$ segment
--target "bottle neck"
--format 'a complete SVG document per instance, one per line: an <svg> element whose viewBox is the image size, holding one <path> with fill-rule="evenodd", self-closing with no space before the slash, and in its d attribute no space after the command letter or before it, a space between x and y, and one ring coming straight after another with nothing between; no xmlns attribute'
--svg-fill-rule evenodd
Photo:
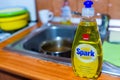
<svg viewBox="0 0 120 80"><path fill-rule="evenodd" d="M81 21L84 22L96 22L96 20L95 16L91 16L87 17L89 16L85 17L87 16L82 16Z"/></svg>
<svg viewBox="0 0 120 80"><path fill-rule="evenodd" d="M84 8L86 7L82 8L82 21L92 22L90 21L95 22L96 20L95 19L94 12L94 8L93 7L89 8Z"/></svg>
<svg viewBox="0 0 120 80"><path fill-rule="evenodd" d="M94 15L94 8L90 7L92 8L82 8L82 16L85 17L93 17Z"/></svg>

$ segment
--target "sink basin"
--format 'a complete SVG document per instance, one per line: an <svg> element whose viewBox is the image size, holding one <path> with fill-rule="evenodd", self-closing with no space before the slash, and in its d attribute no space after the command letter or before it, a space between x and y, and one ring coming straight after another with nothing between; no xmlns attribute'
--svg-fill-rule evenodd
<svg viewBox="0 0 120 80"><path fill-rule="evenodd" d="M27 36L21 40L18 41L7 46L5 49L8 49L14 51L21 52L21 54L27 55L38 58L42 58L43 59L52 61L61 63L65 64L69 64L67 65L71 64L70 61L71 50L72 44L73 39L75 34L76 28L75 24L74 26L71 26L59 25L55 25L51 24L53 25L43 25L39 28L35 30L34 30ZM64 44L66 45L67 43L67 48L69 45L70 50L63 52L59 53L59 55L55 55L57 54L52 52L50 55L50 53L46 53L46 51L41 50L42 46L43 43L53 41L55 40L59 40L59 44L61 39L62 40L65 42L60 43L63 45ZM60 55L62 54L67 54L65 55ZM60 45L61 44L57 45L60 46ZM55 43L54 41L53 43Z"/></svg>
<svg viewBox="0 0 120 80"><path fill-rule="evenodd" d="M56 25L52 25L47 27L43 26L44 27L46 28L42 29L38 29L37 32L35 29L34 33L31 34L29 39L28 39L24 42L23 47L28 50L39 52L40 52L40 49L43 43L46 42L52 41L55 40L60 40L60 39L64 40L68 41L67 40L72 42L74 37L74 32L75 34L76 27L71 26L67 27L69 26ZM55 43L55 42L56 41L52 42ZM46 47L47 49L47 46Z"/></svg>

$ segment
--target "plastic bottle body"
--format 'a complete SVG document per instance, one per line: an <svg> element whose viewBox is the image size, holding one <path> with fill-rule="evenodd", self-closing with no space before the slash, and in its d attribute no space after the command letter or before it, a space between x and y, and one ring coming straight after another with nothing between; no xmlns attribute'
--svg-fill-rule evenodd
<svg viewBox="0 0 120 80"><path fill-rule="evenodd" d="M67 0L65 0L64 3L63 7L61 9L61 15L62 19L61 23L64 24L71 24L70 17L71 19L71 9Z"/></svg>
<svg viewBox="0 0 120 80"><path fill-rule="evenodd" d="M75 37L73 42L72 49L72 53L71 57L72 59L72 63L73 69L76 75L82 77L84 77L90 79L94 79L98 77L100 75L102 66L102 59L103 61L102 56L103 56L102 51L102 46L100 36L98 30L97 24L95 20L91 18L84 18L80 23L78 26Z"/></svg>

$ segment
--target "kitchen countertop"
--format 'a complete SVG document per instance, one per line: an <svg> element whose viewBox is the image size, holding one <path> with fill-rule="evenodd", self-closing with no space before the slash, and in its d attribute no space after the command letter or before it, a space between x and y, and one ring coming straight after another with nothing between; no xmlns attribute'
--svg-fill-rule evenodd
<svg viewBox="0 0 120 80"><path fill-rule="evenodd" d="M72 67L70 66L65 65L52 62L43 60L42 59L38 59L30 56L26 56L21 54L19 54L16 52L9 51L7 50L2 49L9 44L24 37L24 36L28 34L33 30L39 27L40 25L41 27L41 23L37 23L37 24L21 32L6 40L1 43L0 44L0 69L17 75L31 79L36 80L84 80L84 79L76 77L73 72L72 69ZM120 80L120 77L115 76L103 73L102 73L98 79L99 80Z"/></svg>

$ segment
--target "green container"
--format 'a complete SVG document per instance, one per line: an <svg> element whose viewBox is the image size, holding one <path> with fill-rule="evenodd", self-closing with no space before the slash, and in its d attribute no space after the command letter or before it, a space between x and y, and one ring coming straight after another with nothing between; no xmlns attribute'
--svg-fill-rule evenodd
<svg viewBox="0 0 120 80"><path fill-rule="evenodd" d="M9 17L18 16L23 14L28 13L27 9L20 7L12 7L10 8L6 8L0 9L0 18L4 18Z"/></svg>

